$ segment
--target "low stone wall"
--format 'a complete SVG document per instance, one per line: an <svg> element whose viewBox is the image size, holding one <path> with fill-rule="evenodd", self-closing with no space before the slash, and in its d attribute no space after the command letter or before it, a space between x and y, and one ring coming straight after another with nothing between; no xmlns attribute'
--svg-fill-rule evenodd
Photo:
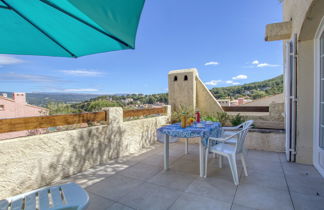
<svg viewBox="0 0 324 210"><path fill-rule="evenodd" d="M251 129L248 134L247 137L245 144L246 148L256 150L268 151L275 152L284 152L285 150L285 132L284 130L280 130L260 129Z"/></svg>
<svg viewBox="0 0 324 210"><path fill-rule="evenodd" d="M284 152L285 150L285 131L283 130L260 129L259 129L251 129L248 134L246 139L245 146L246 148L254 150L268 151L275 152ZM188 142L192 144L199 143L200 138L190 138ZM179 141L184 143L185 139L180 138Z"/></svg>
<svg viewBox="0 0 324 210"><path fill-rule="evenodd" d="M139 152L142 149L155 143L156 141L156 129L170 121L171 111L170 107L168 107L167 115L131 121L123 122L123 112L122 108L107 108L108 116L108 125L98 126L54 133L19 138L0 141L0 200L14 195L48 185L63 178L86 170L97 165L106 163L115 158Z"/></svg>

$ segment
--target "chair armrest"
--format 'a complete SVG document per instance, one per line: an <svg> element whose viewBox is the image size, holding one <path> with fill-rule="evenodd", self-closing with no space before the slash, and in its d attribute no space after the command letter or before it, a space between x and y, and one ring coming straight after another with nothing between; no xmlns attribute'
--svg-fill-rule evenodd
<svg viewBox="0 0 324 210"><path fill-rule="evenodd" d="M207 143L207 149L209 146L209 141L215 141L224 143L225 142L228 140L233 138L234 137L239 135L242 131L239 131L234 134L229 136L228 136L224 138L221 138L209 137Z"/></svg>

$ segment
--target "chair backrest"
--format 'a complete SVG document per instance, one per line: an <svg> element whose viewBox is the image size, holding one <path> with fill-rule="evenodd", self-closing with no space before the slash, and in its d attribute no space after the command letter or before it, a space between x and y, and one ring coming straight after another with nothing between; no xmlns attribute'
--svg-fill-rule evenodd
<svg viewBox="0 0 324 210"><path fill-rule="evenodd" d="M246 137L250 128L254 121L253 120L249 120L244 123L243 128L239 133L238 131L237 142L235 146L235 151L236 153L240 153L243 152L243 148Z"/></svg>
<svg viewBox="0 0 324 210"><path fill-rule="evenodd" d="M249 120L247 121L242 124L242 128L244 129L250 127L251 127L254 122L253 120Z"/></svg>

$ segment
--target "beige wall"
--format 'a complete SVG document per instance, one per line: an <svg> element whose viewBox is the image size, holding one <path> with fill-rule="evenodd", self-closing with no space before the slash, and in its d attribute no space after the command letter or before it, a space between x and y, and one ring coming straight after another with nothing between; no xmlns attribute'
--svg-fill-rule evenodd
<svg viewBox="0 0 324 210"><path fill-rule="evenodd" d="M156 129L170 121L170 107L168 107L168 115L131 121L123 122L122 108L108 108L109 116L109 125L105 125L74 130L6 140L0 141L0 157L1 161L0 170L0 200L7 197L41 187L50 184L63 178L77 173L83 171L100 164L106 163L110 160L115 158L138 152L142 149L156 142Z"/></svg>
<svg viewBox="0 0 324 210"><path fill-rule="evenodd" d="M285 0L283 6L283 17L284 21L292 20L292 36L296 33L298 38L297 49L298 58L297 59L297 96L298 100L297 105L297 140L296 144L297 148L296 161L300 163L311 164L313 163L312 157L313 153L313 133L314 91L314 37L320 21L324 14L324 0ZM286 61L285 52L284 54L284 62ZM285 50L285 42L284 44L284 52Z"/></svg>
<svg viewBox="0 0 324 210"><path fill-rule="evenodd" d="M200 79L197 75L196 82L197 87L196 96L196 104L200 111L204 113L210 113L210 114L218 112L223 112L223 110L221 106L216 99L205 85Z"/></svg>
<svg viewBox="0 0 324 210"><path fill-rule="evenodd" d="M169 104L171 105L173 111L177 110L181 107L191 110L195 111L197 107L201 112L208 113L222 112L223 111L220 105L212 94L209 90L200 79L197 70L198 69L186 69L180 70L170 71L168 75ZM188 80L184 81L184 76L188 76ZM177 81L173 81L175 77L177 77Z"/></svg>
<svg viewBox="0 0 324 210"><path fill-rule="evenodd" d="M196 84L197 70L195 69L185 69L183 70L178 70L170 71L168 75L168 99L169 103L171 106L173 111L180 109L180 107L186 107L184 108L195 110L196 106ZM184 79L185 75L186 77L187 75L188 79L186 82ZM175 77L177 77L177 81L173 81Z"/></svg>

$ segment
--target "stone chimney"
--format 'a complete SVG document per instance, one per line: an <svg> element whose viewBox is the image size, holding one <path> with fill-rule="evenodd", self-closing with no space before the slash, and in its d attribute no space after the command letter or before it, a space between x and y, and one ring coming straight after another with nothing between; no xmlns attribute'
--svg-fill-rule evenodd
<svg viewBox="0 0 324 210"><path fill-rule="evenodd" d="M24 93L13 93L13 99L16 103L25 104L26 104L26 94Z"/></svg>

